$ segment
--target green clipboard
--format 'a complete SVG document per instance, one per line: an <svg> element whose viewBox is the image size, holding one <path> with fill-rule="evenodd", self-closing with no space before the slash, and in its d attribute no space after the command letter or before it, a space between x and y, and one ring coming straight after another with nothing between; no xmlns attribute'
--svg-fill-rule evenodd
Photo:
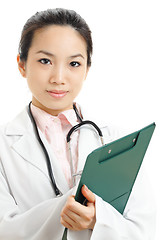
<svg viewBox="0 0 160 240"><path fill-rule="evenodd" d="M85 199L81 192L81 187L85 184L89 189L102 198L102 199L110 204L122 214L124 210L131 192L138 173L145 154L153 133L156 125L153 122L152 124L142 129L108 144L105 145L95 150L88 155L82 174L75 198L77 201L83 204Z"/></svg>

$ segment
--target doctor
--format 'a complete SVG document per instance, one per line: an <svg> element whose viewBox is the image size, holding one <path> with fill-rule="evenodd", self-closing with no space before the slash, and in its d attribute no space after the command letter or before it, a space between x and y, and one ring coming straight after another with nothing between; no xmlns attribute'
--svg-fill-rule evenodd
<svg viewBox="0 0 160 240"><path fill-rule="evenodd" d="M85 186L81 189L88 202L86 207L73 200L76 188L72 186L72 180L68 152L66 145L66 136L71 127L77 124L78 120L73 107L74 100L80 91L85 80L91 64L92 44L91 33L85 21L73 11L61 9L55 9L37 13L28 20L23 29L17 58L19 70L22 76L26 78L32 94L31 111L37 125L40 137L48 153L55 181L61 195L56 195L51 183L43 151L36 137L33 125L28 113L28 106L12 121L1 128L0 139L0 240L57 240L61 239L65 228L68 228L68 239L79 240L100 240L150 240L154 240L155 212L151 192L145 175L141 169L138 177L123 215L118 212L111 206L93 193ZM71 141L72 155L76 172L82 171L86 157L92 150L100 146L99 138L93 129L86 126L74 133ZM114 130L104 126L102 129L106 144L117 137ZM84 114L76 103L80 115Z"/></svg>

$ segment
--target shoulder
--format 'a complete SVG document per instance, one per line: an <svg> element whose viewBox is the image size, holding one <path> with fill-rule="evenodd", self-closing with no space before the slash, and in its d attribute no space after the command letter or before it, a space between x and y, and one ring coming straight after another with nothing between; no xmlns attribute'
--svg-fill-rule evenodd
<svg viewBox="0 0 160 240"><path fill-rule="evenodd" d="M85 108L80 108L82 113L83 119L84 120L88 120L92 121L101 129L105 143L108 143L112 141L116 140L128 134L125 130L118 126L107 123L107 119L105 119L100 116L95 115L92 113L90 114L87 110L86 112Z"/></svg>
<svg viewBox="0 0 160 240"><path fill-rule="evenodd" d="M4 123L1 127L0 125L0 135L22 135L27 130L29 126L31 121L30 121L27 109L27 107L25 107L17 116L10 121L8 121L5 125Z"/></svg>

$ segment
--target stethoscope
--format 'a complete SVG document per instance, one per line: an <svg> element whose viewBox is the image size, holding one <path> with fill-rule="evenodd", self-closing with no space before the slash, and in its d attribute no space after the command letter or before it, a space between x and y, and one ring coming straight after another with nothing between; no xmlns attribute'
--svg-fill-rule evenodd
<svg viewBox="0 0 160 240"><path fill-rule="evenodd" d="M77 130L82 126L87 124L88 125L92 125L97 132L98 132L102 145L104 145L103 136L101 129L93 122L88 120L84 121L83 120L80 115L77 109L75 104L73 104L73 108L80 123L79 123L71 128L67 135L66 140L67 142L70 155L70 160L71 174L72 178L73 186L75 186L75 177L80 174L75 174L74 169L70 142L72 133ZM34 130L38 141L44 153L46 159L47 169L48 167L48 172L52 185L54 191L57 197L62 195L56 184L52 169L51 162L50 158L42 140L41 140L37 126L31 110L31 103L33 102L30 102L28 108L28 113L31 120L33 124Z"/></svg>

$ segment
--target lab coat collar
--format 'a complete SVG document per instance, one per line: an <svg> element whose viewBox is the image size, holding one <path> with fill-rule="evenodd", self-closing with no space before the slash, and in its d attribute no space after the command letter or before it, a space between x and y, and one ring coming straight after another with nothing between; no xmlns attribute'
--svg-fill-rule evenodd
<svg viewBox="0 0 160 240"><path fill-rule="evenodd" d="M28 111L27 106L24 111L23 111L19 114L10 122L6 125L5 134L9 136L16 135L14 136L19 136L23 135L27 132L30 131L28 132L33 132L33 126L31 122L28 114Z"/></svg>

